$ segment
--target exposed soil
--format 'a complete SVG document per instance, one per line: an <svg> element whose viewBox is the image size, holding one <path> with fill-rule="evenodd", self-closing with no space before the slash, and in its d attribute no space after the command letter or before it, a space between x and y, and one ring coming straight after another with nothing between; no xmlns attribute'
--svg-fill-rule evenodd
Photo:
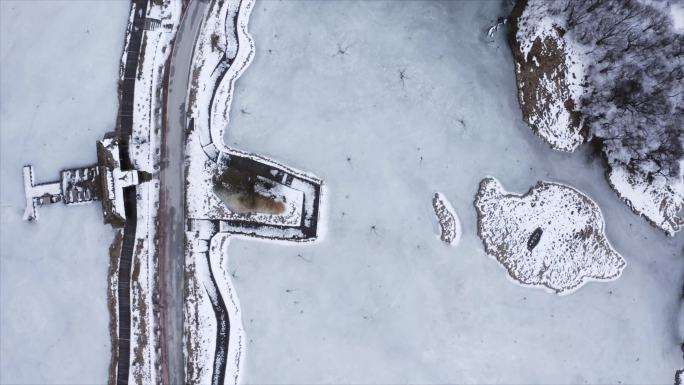
<svg viewBox="0 0 684 385"><path fill-rule="evenodd" d="M555 39L547 36L543 41L538 36L534 41L529 53L526 57L522 52L516 36L520 27L519 23L525 23L521 16L527 4L527 0L521 0L516 3L511 15L508 41L514 59L519 101L524 120L530 127L534 133L556 149L556 144L546 136L541 134L542 129L538 124L538 117L542 116L550 110L550 103L554 102L559 96L563 96L563 106L571 116L569 130L580 133L586 141L587 136L586 131L582 126L581 113L575 109L575 103L570 96L570 91L566 77L568 57L561 38L566 32L556 27L560 39ZM551 81L553 87L542 84L542 80Z"/></svg>

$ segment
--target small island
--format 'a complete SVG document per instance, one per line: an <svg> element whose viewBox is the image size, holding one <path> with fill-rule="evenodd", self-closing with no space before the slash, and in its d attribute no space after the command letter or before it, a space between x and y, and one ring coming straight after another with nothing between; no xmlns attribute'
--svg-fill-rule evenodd
<svg viewBox="0 0 684 385"><path fill-rule="evenodd" d="M457 246L460 240L462 232L459 219L454 209L444 195L443 193L438 192L434 194L432 202L433 207L440 229L440 239L445 243L452 246Z"/></svg>
<svg viewBox="0 0 684 385"><path fill-rule="evenodd" d="M489 177L482 180L474 203L477 211L478 233L484 244L485 251L505 267L512 278L524 286L545 287L559 294L564 294L574 291L589 281L603 281L617 279L625 266L625 260L612 247L605 236L603 216L597 204L585 195L570 186L548 182L540 182L524 195L507 193L496 179Z"/></svg>

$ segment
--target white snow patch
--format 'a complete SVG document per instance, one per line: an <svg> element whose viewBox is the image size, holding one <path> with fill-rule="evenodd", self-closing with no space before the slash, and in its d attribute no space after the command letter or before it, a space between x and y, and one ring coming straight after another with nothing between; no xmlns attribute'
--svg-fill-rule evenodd
<svg viewBox="0 0 684 385"><path fill-rule="evenodd" d="M545 17L538 18L532 22L519 26L516 37L520 45L520 49L524 57L528 57L534 42L538 37L543 42L548 36L557 36L556 26L560 25L559 21L547 16ZM525 12L521 17L526 17Z"/></svg>
<svg viewBox="0 0 684 385"><path fill-rule="evenodd" d="M636 213L644 217L655 226L665 231L668 235L673 236L684 224L684 218L678 216L684 206L684 180L680 174L679 183L668 184L663 178L656 178L650 182L644 180L642 175L630 173L625 167L614 166L608 174L608 179L611 186L625 203Z"/></svg>

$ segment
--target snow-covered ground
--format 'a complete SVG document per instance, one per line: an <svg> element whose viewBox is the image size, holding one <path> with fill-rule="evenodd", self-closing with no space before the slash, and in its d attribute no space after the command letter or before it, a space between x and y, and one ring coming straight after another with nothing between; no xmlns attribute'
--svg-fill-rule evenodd
<svg viewBox="0 0 684 385"><path fill-rule="evenodd" d="M485 31L503 12L498 2L256 1L249 25L257 49L253 63L237 83L226 141L231 146L253 151L314 172L329 185L329 228L325 240L316 245L288 247L233 239L229 247L229 268L241 304L247 347L244 375L245 383L397 383L414 382L565 383L670 382L681 363L679 314L684 238L669 238L633 214L605 183L602 165L581 146L573 155L554 151L535 137L520 117L512 59L502 30L490 44ZM589 284L571 295L560 297L511 284L497 262L486 256L476 232L476 214L471 202L484 175L497 175L508 191L524 191L541 179L568 183L590 196L603 210L608 240L628 263L618 281ZM458 248L447 248L435 237L434 214L430 199L435 190L444 192L461 217L463 236Z"/></svg>
<svg viewBox="0 0 684 385"><path fill-rule="evenodd" d="M55 179L62 168L86 165L96 163L96 141L114 128L117 104L117 84L122 44L130 3L122 1L1 1L0 6L0 177L0 255L0 383L106 383L110 357L109 318L107 299L108 248L114 237L114 232L104 224L100 204L67 207L60 204L41 208L41 222L31 223L21 220L24 204L21 168L31 162L38 181Z"/></svg>
<svg viewBox="0 0 684 385"><path fill-rule="evenodd" d="M608 181L616 192L635 213L642 216L656 227L660 228L670 236L674 236L684 224L684 218L678 215L684 207L684 179L680 178L680 183L667 184L663 178L656 178L650 183L645 180L643 175L628 172L625 167L616 166L611 168L607 175Z"/></svg>
<svg viewBox="0 0 684 385"><path fill-rule="evenodd" d="M626 262L612 247L605 237L603 216L599 207L590 198L569 186L550 182L540 182L524 194L508 193L495 178L489 177L482 181L474 203L478 214L478 232L485 246L485 250L505 267L511 277L524 286L544 287L560 294L567 294L577 289L590 280L603 281L617 279L624 268Z"/></svg>

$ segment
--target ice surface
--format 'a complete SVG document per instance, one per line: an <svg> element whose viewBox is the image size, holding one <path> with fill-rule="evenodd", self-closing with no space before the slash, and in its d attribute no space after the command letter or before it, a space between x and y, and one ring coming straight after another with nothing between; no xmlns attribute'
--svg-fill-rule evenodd
<svg viewBox="0 0 684 385"><path fill-rule="evenodd" d="M229 245L230 269L241 304L247 344L244 378L245 383L395 383L416 382L561 383L672 382L675 370L681 366L680 336L677 318L682 275L684 238L670 238L631 213L605 182L602 165L583 148L572 154L555 152L536 138L522 120L517 100L512 60L502 32L490 44L485 32L497 17L506 15L497 2L257 1L249 25L257 49L253 64L238 81L226 140L229 145L260 153L316 174L329 184L329 230L324 241L313 246L284 246L235 240ZM607 283L590 283L572 295L559 297L511 284L496 262L486 256L476 232L472 200L484 175L497 175L509 191L524 191L542 178L572 185L590 196L603 210L608 240L628 263L619 280ZM447 248L436 238L430 198L435 190L445 192L461 218L464 235L458 248Z"/></svg>
<svg viewBox="0 0 684 385"><path fill-rule="evenodd" d="M1 1L0 6L0 154L1 162L0 265L0 383L106 383L110 356L109 317L106 302L107 288L108 248L114 234L110 227L104 226L100 204L67 207L61 204L41 207L41 221L36 223L23 222L21 218L25 203L22 182L22 166L31 162L37 173L37 181L56 180L62 168L87 165L96 162L95 141L114 128L117 104L116 90L122 44L129 7L128 2L88 1Z"/></svg>

